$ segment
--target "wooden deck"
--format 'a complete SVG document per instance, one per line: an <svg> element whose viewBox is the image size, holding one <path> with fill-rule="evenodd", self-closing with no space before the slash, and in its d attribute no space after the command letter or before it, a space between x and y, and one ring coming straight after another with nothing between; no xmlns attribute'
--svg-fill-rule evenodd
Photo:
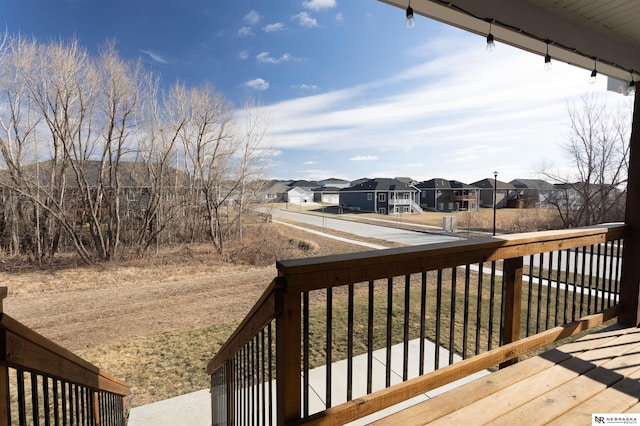
<svg viewBox="0 0 640 426"><path fill-rule="evenodd" d="M576 341L551 350L474 381L374 423L376 425L464 425L490 424L494 425L541 424L568 425L592 425L592 413L640 413L640 328L626 328L616 325L599 332L592 333Z"/></svg>

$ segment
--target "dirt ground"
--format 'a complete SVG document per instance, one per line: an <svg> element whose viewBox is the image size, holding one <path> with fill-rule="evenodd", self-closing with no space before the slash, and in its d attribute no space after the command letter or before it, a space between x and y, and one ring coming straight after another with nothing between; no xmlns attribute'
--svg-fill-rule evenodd
<svg viewBox="0 0 640 426"><path fill-rule="evenodd" d="M8 296L4 303L4 311L15 319L69 350L76 351L107 343L157 335L166 332L188 330L242 319L247 313L277 273L274 263L265 267L238 265L222 261L206 247L198 249L183 247L163 254L149 261L137 260L99 266L61 268L38 271L12 267L10 271L0 272L0 285L8 287ZM361 247L313 235L314 251L309 255L321 255L366 250ZM285 232L288 238L309 239L304 233L287 228Z"/></svg>

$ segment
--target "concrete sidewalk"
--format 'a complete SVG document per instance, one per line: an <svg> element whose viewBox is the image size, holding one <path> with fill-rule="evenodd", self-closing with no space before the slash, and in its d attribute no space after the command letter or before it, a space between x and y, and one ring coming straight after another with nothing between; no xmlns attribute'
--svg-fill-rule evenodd
<svg viewBox="0 0 640 426"><path fill-rule="evenodd" d="M134 408L130 411L129 426L174 426L178 425L193 426L209 426L211 422L211 404L209 388L196 392ZM402 403L354 422L350 425L363 425L435 396L457 386L488 374L488 371L483 371L468 377L418 396ZM326 394L325 377L325 367L320 367L309 371L309 412L316 413L325 409L324 398ZM332 364L332 406L346 401L347 361L343 360ZM386 372L386 349L381 349L373 352L373 377L372 384L374 392L384 388ZM391 384L402 383L403 359L403 344L397 344L392 347L391 362ZM408 378L418 377L419 340L414 340L409 343L409 365ZM366 374L354 374L352 386L354 398L366 395ZM425 340L425 372L433 371L435 350L432 342ZM367 356L364 354L353 358L355 372L367 371ZM449 355L448 349L440 348L441 367L446 365ZM460 361L460 357L454 354L454 362Z"/></svg>

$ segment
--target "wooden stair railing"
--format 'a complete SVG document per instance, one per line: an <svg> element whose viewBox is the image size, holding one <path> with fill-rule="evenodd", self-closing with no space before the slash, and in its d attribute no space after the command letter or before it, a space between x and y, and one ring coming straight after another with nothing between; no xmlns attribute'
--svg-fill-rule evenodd
<svg viewBox="0 0 640 426"><path fill-rule="evenodd" d="M1 300L7 296L7 287L0 287L0 426L12 424L67 424L126 425L126 409L125 398L128 393L128 385L123 381L118 379L30 329L3 312Z"/></svg>

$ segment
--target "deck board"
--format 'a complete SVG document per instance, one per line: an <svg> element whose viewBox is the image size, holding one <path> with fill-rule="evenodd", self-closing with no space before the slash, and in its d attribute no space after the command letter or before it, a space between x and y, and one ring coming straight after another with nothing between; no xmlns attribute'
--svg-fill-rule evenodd
<svg viewBox="0 0 640 426"><path fill-rule="evenodd" d="M591 413L640 412L640 329L614 326L600 332L590 334L576 341L561 346L421 403L374 423L380 425L402 424L406 425L421 424L440 425L463 424L492 424L499 425L528 424L591 424Z"/></svg>

